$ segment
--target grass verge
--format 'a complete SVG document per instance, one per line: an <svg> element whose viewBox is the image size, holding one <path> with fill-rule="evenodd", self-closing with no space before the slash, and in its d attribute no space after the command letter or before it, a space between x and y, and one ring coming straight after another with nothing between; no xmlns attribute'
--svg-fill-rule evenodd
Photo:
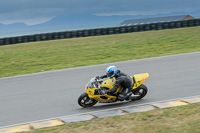
<svg viewBox="0 0 200 133"><path fill-rule="evenodd" d="M167 30L142 32L123 34L79 38L57 40L49 41L45 41L35 42L4 46L0 46L0 77L4 77L27 74L40 72L43 71L49 71L68 68L91 65L107 63L121 61L138 59L159 56L176 54L193 52L200 51L200 27L193 27L189 28L173 29Z"/></svg>
<svg viewBox="0 0 200 133"><path fill-rule="evenodd" d="M26 133L81 133L100 133L104 132L115 133L117 132L122 133L133 133L131 132L138 133L200 133L200 103L196 103L198 104L192 104L185 106L181 106L168 109L157 110L153 110L148 112L144 112L127 114L123 116L117 116L94 119L93 120L84 122L68 123L62 126L57 126L57 127L35 130Z"/></svg>

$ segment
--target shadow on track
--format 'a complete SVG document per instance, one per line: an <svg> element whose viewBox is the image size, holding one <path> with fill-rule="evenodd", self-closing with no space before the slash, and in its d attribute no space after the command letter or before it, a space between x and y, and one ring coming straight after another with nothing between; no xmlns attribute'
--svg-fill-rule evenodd
<svg viewBox="0 0 200 133"><path fill-rule="evenodd" d="M145 99L141 99L141 100L134 101L130 101L126 102L128 101L123 102L111 103L99 103L92 107L86 108L82 108L81 106L78 110L86 112L84 111L90 111L88 112L94 111L98 111L108 109L118 108L122 107L131 106L136 106L138 104L143 104L148 102L150 100Z"/></svg>

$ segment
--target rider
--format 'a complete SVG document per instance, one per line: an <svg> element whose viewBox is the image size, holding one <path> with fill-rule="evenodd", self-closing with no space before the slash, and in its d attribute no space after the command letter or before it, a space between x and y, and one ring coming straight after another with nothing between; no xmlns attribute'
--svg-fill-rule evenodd
<svg viewBox="0 0 200 133"><path fill-rule="evenodd" d="M118 99L121 100L128 100L129 96L132 94L131 90L133 86L133 81L130 76L124 73L119 70L118 70L116 66L111 66L107 67L106 71L106 75L98 76L96 76L96 79L111 78L113 78L113 76L116 80L114 87L111 89L104 91L100 92L103 94L115 93L120 85L124 88L121 94L119 94Z"/></svg>

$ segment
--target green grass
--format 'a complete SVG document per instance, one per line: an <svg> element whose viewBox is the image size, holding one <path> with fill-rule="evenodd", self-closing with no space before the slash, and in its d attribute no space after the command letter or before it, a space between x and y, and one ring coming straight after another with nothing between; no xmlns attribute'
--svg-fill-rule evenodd
<svg viewBox="0 0 200 133"><path fill-rule="evenodd" d="M200 103L196 103L198 104L192 104L185 106L175 107L170 109L154 110L147 112L143 112L137 113L127 114L123 116L117 116L109 117L94 119L93 120L84 122L68 123L62 126L53 127L51 128L47 128L36 130L31 131L26 133L103 133L101 132L110 133L164 133L200 133Z"/></svg>
<svg viewBox="0 0 200 133"><path fill-rule="evenodd" d="M4 77L27 74L40 72L43 71L49 71L68 68L91 65L107 63L121 61L138 59L159 56L176 54L193 52L200 51L200 27L193 27L187 28L156 31L141 32L124 34L90 37L80 38L66 39L50 41L45 41L35 42L4 46L0 46L0 77Z"/></svg>

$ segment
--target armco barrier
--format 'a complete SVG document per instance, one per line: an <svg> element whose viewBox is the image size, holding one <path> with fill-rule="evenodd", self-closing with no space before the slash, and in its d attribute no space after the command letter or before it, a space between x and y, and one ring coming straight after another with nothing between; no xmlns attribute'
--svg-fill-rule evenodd
<svg viewBox="0 0 200 133"><path fill-rule="evenodd" d="M94 29L89 29L73 31L68 31L58 32L48 33L29 35L15 37L1 38L0 39L0 45L4 45L13 44L30 42L39 41L54 40L58 39L71 38L85 37L92 36L109 35L114 34L118 34L134 32L138 32L154 30L160 30L167 29L178 28L187 27L200 26L200 19L195 19L191 20L177 21L166 22L154 23L138 25L127 26L119 27L98 28Z"/></svg>

